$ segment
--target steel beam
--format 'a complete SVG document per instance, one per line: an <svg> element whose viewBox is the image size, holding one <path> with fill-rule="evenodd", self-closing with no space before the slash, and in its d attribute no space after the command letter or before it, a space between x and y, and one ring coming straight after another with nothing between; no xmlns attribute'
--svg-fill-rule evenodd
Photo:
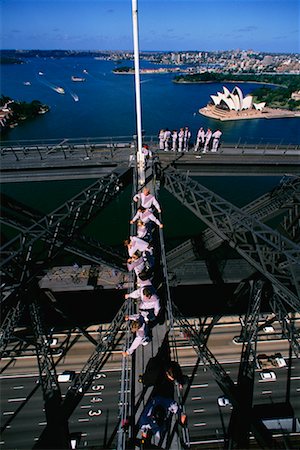
<svg viewBox="0 0 300 450"><path fill-rule="evenodd" d="M196 352L200 359L211 372L215 380L225 395L230 401L234 408L239 409L241 401L239 390L231 378L209 349L206 343L206 336L196 331L187 320L179 311L177 307L173 304L174 315L174 319L179 325L182 332L184 333ZM272 436L260 419L251 414L251 428L254 435L261 448L273 448L274 445Z"/></svg>
<svg viewBox="0 0 300 450"><path fill-rule="evenodd" d="M290 241L274 230L244 212L186 175L181 174L176 170L170 169L165 172L164 181L165 188L170 192L185 206L189 209L234 249L255 268L271 281L277 295L295 311L300 311L300 286L299 282L300 256L300 246Z"/></svg>
<svg viewBox="0 0 300 450"><path fill-rule="evenodd" d="M98 180L96 182L48 215L44 217L10 241L1 248L1 252L3 257L0 267L7 284L12 284L11 292L16 292L21 286L23 287L41 271L44 265L48 265L51 260L71 242L78 231L88 224L97 213L113 198L119 193L122 185L122 177L118 177L115 173ZM41 261L43 264L36 264Z"/></svg>
<svg viewBox="0 0 300 450"><path fill-rule="evenodd" d="M232 412L228 432L228 448L231 449L249 448L249 443L250 435L253 397L256 360L256 349L258 326L261 302L263 290L263 282L259 280L251 284L250 298L248 306L248 310L243 322L241 337L243 344L239 369L237 385L237 390L239 394L240 401L238 407L234 406Z"/></svg>

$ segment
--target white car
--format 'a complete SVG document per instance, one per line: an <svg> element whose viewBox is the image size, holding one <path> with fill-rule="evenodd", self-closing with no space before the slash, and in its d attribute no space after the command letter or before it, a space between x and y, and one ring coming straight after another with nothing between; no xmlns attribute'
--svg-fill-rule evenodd
<svg viewBox="0 0 300 450"><path fill-rule="evenodd" d="M73 380L75 376L75 372L73 371L64 371L63 373L58 375L58 382L69 382Z"/></svg>
<svg viewBox="0 0 300 450"><path fill-rule="evenodd" d="M220 396L219 398L218 396L218 404L220 407L224 407L231 404L228 398L224 396Z"/></svg>
<svg viewBox="0 0 300 450"><path fill-rule="evenodd" d="M52 338L50 341L50 347L56 347L54 346L58 345L58 339L56 338Z"/></svg>
<svg viewBox="0 0 300 450"><path fill-rule="evenodd" d="M276 353L275 356L275 360L277 367L286 367L287 365L285 360L282 356L281 353Z"/></svg>
<svg viewBox="0 0 300 450"><path fill-rule="evenodd" d="M265 326L263 329L264 332L267 333L273 333L275 330L273 326L269 325L270 326Z"/></svg>
<svg viewBox="0 0 300 450"><path fill-rule="evenodd" d="M51 347L55 347L58 343L58 339L56 338L48 338L50 339L43 341L46 343L44 344L48 344Z"/></svg>
<svg viewBox="0 0 300 450"><path fill-rule="evenodd" d="M274 381L276 380L276 376L275 372L271 371L262 371L261 373L260 371L260 376L261 380L266 381Z"/></svg>

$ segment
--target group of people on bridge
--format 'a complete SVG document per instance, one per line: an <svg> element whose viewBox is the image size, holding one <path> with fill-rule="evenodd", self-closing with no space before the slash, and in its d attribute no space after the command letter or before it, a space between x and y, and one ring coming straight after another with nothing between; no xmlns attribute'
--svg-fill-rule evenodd
<svg viewBox="0 0 300 450"><path fill-rule="evenodd" d="M175 130L171 131L167 128L165 129L161 129L158 135L159 143L159 149L163 151L185 152L189 152L190 150L195 152L200 151L203 153L212 152L217 152L220 144L220 139L223 133L219 129L212 131L209 127L206 131L202 126L198 129L195 142L191 145L191 139L192 135L190 130L188 126L182 127L179 131Z"/></svg>
<svg viewBox="0 0 300 450"><path fill-rule="evenodd" d="M131 321L130 330L136 334L131 344L123 353L123 357L130 357L140 345L147 346L152 339L152 328L164 320L159 296L154 286L155 282L154 269L157 246L157 228L163 228L163 225L157 216L161 211L161 206L148 187L144 187L141 192L134 195L133 202L139 202L136 214L130 221L130 225L136 225L136 234L123 242L128 252L127 267L129 272L134 271L135 277L136 289L131 292L125 294L125 299L134 299L137 303L137 310L135 314L125 316L125 321ZM139 380L145 387L154 386L153 392L145 406L138 421L138 426L140 438L135 438L140 442L149 442L153 438L159 444L164 438L169 424L173 415L178 415L179 424L184 425L187 416L182 413L180 406L174 399L174 388L175 382L181 390L185 380L178 363L171 360L169 353L165 348L167 340L166 339L155 357L150 358L146 366L144 374L139 376ZM129 420L125 422L124 427L128 425Z"/></svg>
<svg viewBox="0 0 300 450"><path fill-rule="evenodd" d="M123 242L127 249L128 253L127 266L128 271L135 271L137 289L130 293L125 294L125 299L132 298L138 302L138 313L126 316L125 320L131 320L131 330L137 334L131 345L123 353L124 358L130 355L141 345L147 345L151 339L151 329L156 322L161 309L160 300L152 283L155 259L154 256L153 237L155 226L162 228L163 226L159 219L155 216L154 212L160 213L161 209L157 200L148 187L144 187L141 193L137 193L132 200L140 203L136 213L129 223L136 224L136 234Z"/></svg>

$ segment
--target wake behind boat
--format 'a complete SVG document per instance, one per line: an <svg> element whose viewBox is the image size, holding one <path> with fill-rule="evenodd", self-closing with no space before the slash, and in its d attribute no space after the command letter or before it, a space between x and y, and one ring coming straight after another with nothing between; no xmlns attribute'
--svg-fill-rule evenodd
<svg viewBox="0 0 300 450"><path fill-rule="evenodd" d="M77 94L75 93L71 93L71 95L75 102L79 101L79 98Z"/></svg>

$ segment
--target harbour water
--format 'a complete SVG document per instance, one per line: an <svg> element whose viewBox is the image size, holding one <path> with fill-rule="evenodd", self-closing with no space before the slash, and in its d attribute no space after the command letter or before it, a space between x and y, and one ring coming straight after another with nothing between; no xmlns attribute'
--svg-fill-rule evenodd
<svg viewBox="0 0 300 450"><path fill-rule="evenodd" d="M16 65L2 65L1 94L23 101L30 101L36 99L50 106L50 112L30 122L25 123L11 130L4 138L10 140L95 137L114 136L132 136L135 132L135 116L134 79L133 75L113 75L112 70L119 65L111 61L96 60L91 57L71 57L58 59L48 58L35 58L25 59L26 64ZM199 109L207 104L211 95L222 89L222 85L217 83L201 84L177 84L172 82L174 74L146 74L141 76L142 118L143 127L146 135L157 135L160 128L176 129L188 125L192 132L192 141L199 126L209 127L214 130L219 127L223 132L222 139L227 142L236 142L240 139L249 142L280 142L297 144L300 140L299 118L240 121L221 123L198 114ZM250 83L239 84L245 96L258 86ZM85 78L85 82L72 82L71 76L80 76ZM63 96L53 89L58 86L66 90ZM140 67L150 67L150 63L142 61ZM235 84L226 83L231 91ZM131 61L125 62L121 65L132 65ZM31 82L26 86L23 82Z"/></svg>
<svg viewBox="0 0 300 450"><path fill-rule="evenodd" d="M117 63L89 58L72 57L59 59L45 58L26 59L26 65L1 65L2 75L1 94L20 101L31 101L36 99L50 106L50 112L10 130L3 138L10 141L55 139L114 136L132 136L135 132L134 79L132 75L118 75L111 73ZM187 125L191 128L193 141L199 126L214 129L220 128L223 132L223 142L236 142L240 139L247 143L270 142L299 144L299 119L252 120L222 123L199 115L197 111L208 103L210 96L223 88L221 84L176 84L172 82L173 74L150 74L141 76L142 110L143 127L147 135L157 135L160 128L176 129ZM3 184L2 192L46 214L91 184L93 180L69 180L65 181ZM281 177L265 176L258 174L258 176L240 176L200 177L200 182L237 206L242 206L276 186ZM109 205L84 232L90 235L102 242L120 249L123 241L128 236L131 188L127 188L116 200ZM167 251L186 239L200 233L204 228L197 218L163 189L160 198L163 208L164 231ZM97 316L101 322L109 321L114 311L118 309L123 298L120 292L114 292L117 301L104 313L100 306L95 304L98 294L89 294L86 299L97 308ZM64 296L65 307L71 311L79 311L77 318L89 322L89 318L83 319L80 306L83 294ZM191 297L190 307L194 305L191 315L204 313L204 303L196 305L193 301L195 290L190 293L178 294L178 300ZM239 84L245 95L254 89L254 84ZM83 82L72 82L71 76L82 76L87 80ZM217 311L222 301L222 295L218 293L220 302L209 306ZM55 85L62 87L66 94L60 94L54 90ZM201 297L211 296L201 288ZM89 317L95 313L89 308ZM227 83L229 90L235 86ZM142 61L142 67L150 66ZM31 85L23 85L28 80Z"/></svg>

